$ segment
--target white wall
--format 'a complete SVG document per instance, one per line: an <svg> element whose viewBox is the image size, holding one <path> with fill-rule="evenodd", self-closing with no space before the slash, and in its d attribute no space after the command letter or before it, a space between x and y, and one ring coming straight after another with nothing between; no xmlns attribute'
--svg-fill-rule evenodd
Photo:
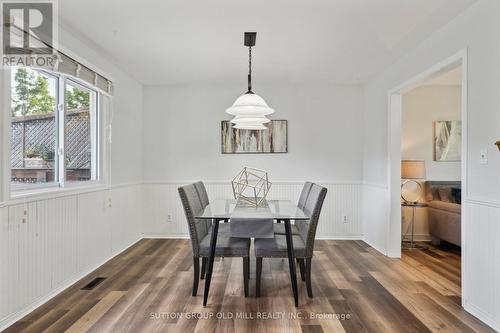
<svg viewBox="0 0 500 333"><path fill-rule="evenodd" d="M362 89L355 86L288 86L258 86L256 90L276 111L271 118L288 120L288 154L268 154L222 155L221 150L220 121L231 118L224 112L241 93L244 87L238 86L182 86L144 87L144 149L145 153L144 166L144 216L143 233L150 236L187 236L186 223L177 191L179 184L202 179L206 183L210 197L231 197L230 180L244 166L251 166L267 170L273 183L269 197L296 201L304 181L310 180L319 182L327 187L328 191L317 233L318 238L362 238L361 213L362 141ZM342 214L348 215L348 224L342 221Z"/></svg>
<svg viewBox="0 0 500 333"><path fill-rule="evenodd" d="M254 166L268 171L272 181L300 181L311 180L327 182L359 182L362 178L362 91L360 87L350 86L259 86L255 89L276 111L271 118L288 120L288 142L289 152L285 154L249 154L245 155L221 154L220 121L231 118L224 112L245 89L241 86L186 86L144 87L144 144L144 181L184 181L201 179L205 181L229 181L244 166Z"/></svg>
<svg viewBox="0 0 500 333"><path fill-rule="evenodd" d="M365 88L364 139L364 177L366 188L377 185L381 190L367 194L364 198L364 226L371 226L366 229L366 240L389 253L400 246L396 236L391 239L383 239L383 233L377 234L368 230L385 230L389 233L389 220L385 217L389 215L388 172L388 91L463 49L468 48L468 144L469 153L466 157L468 182L467 193L463 194L466 213L470 206L474 205L474 219L466 218L466 232L463 239L464 257L463 271L464 275L463 301L465 308L500 331L500 278L500 262L496 259L500 250L500 243L491 238L491 232L498 229L498 219L493 218L500 208L500 154L492 144L500 138L500 95L497 90L500 85L500 40L497 35L500 28L500 2L495 0L480 0L475 4L392 66L378 75ZM387 212L378 218L368 214L373 210L370 202L384 196L387 203L379 206ZM482 147L489 150L489 161L486 166L479 163L479 154ZM489 263L477 266L477 262Z"/></svg>
<svg viewBox="0 0 500 333"><path fill-rule="evenodd" d="M461 86L455 86L431 85L429 86L420 86L402 95L402 122L401 141L402 159L418 159L425 160L426 166L427 180L437 180L441 181L450 180L461 180L461 166L459 161L444 162L434 161L434 122L440 120L461 120Z"/></svg>
<svg viewBox="0 0 500 333"><path fill-rule="evenodd" d="M111 164L110 186L90 191L76 191L11 200L7 193L0 199L0 309L0 330L17 320L111 257L137 241L141 237L140 222L142 215L142 128L142 85L115 66L112 61L89 41L79 39L76 33L61 29L59 35L61 45L79 60L96 67L113 80L115 86L113 132L113 141L110 158ZM0 173L8 178L8 164L1 155ZM3 116L0 134L2 141L10 136L3 132ZM2 107L2 113L11 111Z"/></svg>

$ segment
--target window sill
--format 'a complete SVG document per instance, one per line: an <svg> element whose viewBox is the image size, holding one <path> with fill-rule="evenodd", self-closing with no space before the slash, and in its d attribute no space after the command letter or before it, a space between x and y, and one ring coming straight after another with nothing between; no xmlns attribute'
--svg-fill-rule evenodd
<svg viewBox="0 0 500 333"><path fill-rule="evenodd" d="M109 188L105 183L99 182L93 182L90 184L71 184L66 187L50 187L33 189L21 190L16 191L12 192L8 204L12 204L23 203L27 201L32 201L43 200L67 196L72 195L85 193L105 190Z"/></svg>

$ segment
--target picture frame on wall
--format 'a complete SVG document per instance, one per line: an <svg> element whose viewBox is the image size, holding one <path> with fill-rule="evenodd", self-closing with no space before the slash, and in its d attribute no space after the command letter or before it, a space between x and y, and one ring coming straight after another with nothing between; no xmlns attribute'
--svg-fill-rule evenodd
<svg viewBox="0 0 500 333"><path fill-rule="evenodd" d="M461 161L461 152L462 130L462 122L459 120L452 121L434 121L434 161L442 162Z"/></svg>
<svg viewBox="0 0 500 333"><path fill-rule="evenodd" d="M221 123L221 154L250 154L273 153L288 153L288 145L287 120L272 120L268 123L263 125L267 127L267 130L247 130L235 129L229 120L223 120Z"/></svg>

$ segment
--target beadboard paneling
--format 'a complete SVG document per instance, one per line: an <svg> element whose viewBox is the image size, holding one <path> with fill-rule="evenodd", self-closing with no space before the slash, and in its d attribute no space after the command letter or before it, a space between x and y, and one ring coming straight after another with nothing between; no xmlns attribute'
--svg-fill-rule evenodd
<svg viewBox="0 0 500 333"><path fill-rule="evenodd" d="M463 240L463 274L464 278L463 285L463 296L465 309L498 331L500 331L500 288L498 284L500 280L500 242L498 241L500 233L500 205L494 205L486 203L466 201L465 213L466 215L466 222Z"/></svg>
<svg viewBox="0 0 500 333"><path fill-rule="evenodd" d="M111 251L115 253L120 250L125 248L132 243L136 241L141 234L140 230L141 226L142 211L141 204L142 185L137 186L114 188L109 191L109 196L108 207L111 224Z"/></svg>
<svg viewBox="0 0 500 333"><path fill-rule="evenodd" d="M187 223L177 190L181 183L148 183L143 186L143 201L144 214L142 229L143 234L147 236L168 237L188 237ZM329 189L325 200L317 232L317 238L343 238L362 239L361 213L361 191L362 185L354 183L350 184L327 184L321 184ZM303 183L291 183L279 182L272 185L269 195L269 199L291 200L297 203ZM218 198L232 198L232 191L230 183L214 182L205 183L210 200ZM343 223L343 215L348 215L348 223Z"/></svg>
<svg viewBox="0 0 500 333"><path fill-rule="evenodd" d="M368 244L382 253L387 255L388 251L387 242L388 235L387 222L389 218L388 213L389 209L388 200L388 190L386 186L374 184L363 184L363 223L364 239Z"/></svg>
<svg viewBox="0 0 500 333"><path fill-rule="evenodd" d="M36 225L37 239L36 245L39 249L38 253L41 264L39 275L43 281L47 280L38 296L44 295L55 287L59 286L78 272L77 262L73 259L76 257L78 240L77 233L77 199L75 196L40 201L36 202L37 208L37 220L31 225Z"/></svg>
<svg viewBox="0 0 500 333"><path fill-rule="evenodd" d="M52 198L28 200L24 203L8 205L0 209L0 330L48 299L59 291L88 273L135 242L140 238L141 196L141 185L126 186Z"/></svg>
<svg viewBox="0 0 500 333"><path fill-rule="evenodd" d="M98 262L109 256L111 252L111 225L109 217L108 204L108 191L102 191L98 192L86 193L78 196L78 238L79 236L77 255L78 269L81 271L88 269Z"/></svg>

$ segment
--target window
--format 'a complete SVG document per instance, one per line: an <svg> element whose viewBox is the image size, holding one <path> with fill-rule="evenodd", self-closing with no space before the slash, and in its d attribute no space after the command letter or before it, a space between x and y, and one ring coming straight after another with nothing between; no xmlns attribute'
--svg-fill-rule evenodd
<svg viewBox="0 0 500 333"><path fill-rule="evenodd" d="M12 68L11 86L11 188L16 191L35 187L62 186L74 183L99 180L99 128L98 92L86 85L61 74L27 68Z"/></svg>
<svg viewBox="0 0 500 333"><path fill-rule="evenodd" d="M97 157L97 97L96 92L86 88L70 80L66 80L65 87L65 115L64 128L65 176L65 181L69 182L74 181L80 181L97 180L97 170L95 161Z"/></svg>
<svg viewBox="0 0 500 333"><path fill-rule="evenodd" d="M12 71L12 89L11 96L12 100L11 115L11 181L13 185L41 183L54 184L57 180L55 161L57 137L56 111L57 107L58 78L44 73L22 68L18 68Z"/></svg>

